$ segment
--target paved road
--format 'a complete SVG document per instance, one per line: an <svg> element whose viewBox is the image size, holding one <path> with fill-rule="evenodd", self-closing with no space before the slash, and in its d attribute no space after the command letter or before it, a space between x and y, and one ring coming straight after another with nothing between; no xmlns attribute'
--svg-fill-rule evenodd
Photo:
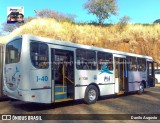
<svg viewBox="0 0 160 123"><path fill-rule="evenodd" d="M145 114L160 114L160 86L156 86L158 87L146 89L144 94L143 95L133 94L129 94L121 96L115 97L105 97L99 100L96 104L90 105L84 104L82 100L66 102L49 105L43 104L28 103L20 101L8 101L10 100L4 101L0 101L0 114L9 114L7 113L16 114L65 114L113 114L138 114L136 113ZM127 122L125 121L119 121L122 122ZM100 121L103 122L107 122L105 121Z"/></svg>

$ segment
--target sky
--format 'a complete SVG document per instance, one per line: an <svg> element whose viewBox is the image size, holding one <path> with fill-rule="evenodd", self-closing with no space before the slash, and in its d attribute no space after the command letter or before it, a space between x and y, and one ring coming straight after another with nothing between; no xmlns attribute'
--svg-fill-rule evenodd
<svg viewBox="0 0 160 123"><path fill-rule="evenodd" d="M31 17L35 16L35 14L34 10L38 10L47 9L55 10L59 12L62 12L68 14L73 14L77 16L75 20L77 22L88 22L95 21L97 17L91 14L88 14L87 9L86 11L83 7L83 4L88 0L0 0L0 25L4 22L6 22L7 12L7 7L10 6L24 6L24 16L26 17L30 16ZM130 23L148 23L150 24L154 22L155 20L160 18L160 0L117 0L118 10L118 15L116 16L110 16L112 17L105 22L110 23L117 23L121 17L125 16L129 16L131 18Z"/></svg>

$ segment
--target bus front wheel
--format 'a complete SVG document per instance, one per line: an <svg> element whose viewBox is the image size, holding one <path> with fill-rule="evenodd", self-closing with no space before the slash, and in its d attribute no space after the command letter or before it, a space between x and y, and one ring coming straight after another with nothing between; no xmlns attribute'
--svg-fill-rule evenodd
<svg viewBox="0 0 160 123"><path fill-rule="evenodd" d="M96 103L96 102L98 98L98 91L97 87L93 85L89 85L86 90L84 99L85 103L89 104L93 104Z"/></svg>

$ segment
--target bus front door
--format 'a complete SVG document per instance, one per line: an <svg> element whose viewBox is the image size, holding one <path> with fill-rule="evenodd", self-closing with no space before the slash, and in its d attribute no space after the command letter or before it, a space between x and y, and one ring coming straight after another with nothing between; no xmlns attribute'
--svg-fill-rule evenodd
<svg viewBox="0 0 160 123"><path fill-rule="evenodd" d="M52 101L55 102L60 102L69 100L73 100L74 98L74 52L72 51L57 49L51 49L51 57L52 67L51 71L52 77Z"/></svg>
<svg viewBox="0 0 160 123"><path fill-rule="evenodd" d="M127 79L128 81L127 73L126 58L124 57L114 57L114 61L115 73L114 71L115 75L115 94L116 92L119 96L119 94L123 94L128 91L128 86Z"/></svg>
<svg viewBox="0 0 160 123"><path fill-rule="evenodd" d="M154 67L154 63L151 61L147 61L147 65L148 67L147 68L148 72L147 70L148 82L148 86L151 87L155 87L155 80Z"/></svg>

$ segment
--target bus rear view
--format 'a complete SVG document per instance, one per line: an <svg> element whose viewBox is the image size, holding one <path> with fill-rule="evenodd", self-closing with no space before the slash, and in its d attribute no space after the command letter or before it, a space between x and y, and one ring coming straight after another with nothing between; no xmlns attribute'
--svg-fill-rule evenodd
<svg viewBox="0 0 160 123"><path fill-rule="evenodd" d="M21 77L19 69L21 58L20 60L21 56L22 40L22 38L18 38L17 39L10 41L7 45L6 43L5 58L4 77L4 94L8 96L16 99L16 96L13 96L12 93L16 92L20 83L21 79Z"/></svg>
<svg viewBox="0 0 160 123"><path fill-rule="evenodd" d="M39 60L38 65L43 61L44 61L44 56L49 54L48 53L48 47L45 43L41 43L37 42L33 37L33 40L30 40L27 35L21 35L23 36L18 36L14 38L9 41L8 42L5 47L5 62L3 75L4 77L3 94L11 98L29 102L47 103L51 103L51 83L49 78L50 72L48 72L50 68L51 67L42 68L38 66L37 65L37 60ZM42 79L39 80L40 76L42 78ZM46 77L43 80L43 77L44 76ZM42 74L42 77L40 75ZM40 81L42 80L46 81ZM46 54L43 53L45 52Z"/></svg>

